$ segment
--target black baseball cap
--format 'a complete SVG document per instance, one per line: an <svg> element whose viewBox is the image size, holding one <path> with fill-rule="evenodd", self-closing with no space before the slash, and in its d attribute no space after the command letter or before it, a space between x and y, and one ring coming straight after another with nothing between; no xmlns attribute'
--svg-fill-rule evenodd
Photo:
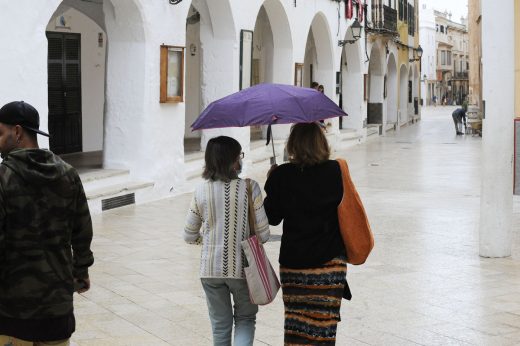
<svg viewBox="0 0 520 346"><path fill-rule="evenodd" d="M0 122L9 125L18 125L26 129L48 137L49 137L49 134L39 130L40 120L38 111L31 105L23 101L16 101L5 104L0 110Z"/></svg>

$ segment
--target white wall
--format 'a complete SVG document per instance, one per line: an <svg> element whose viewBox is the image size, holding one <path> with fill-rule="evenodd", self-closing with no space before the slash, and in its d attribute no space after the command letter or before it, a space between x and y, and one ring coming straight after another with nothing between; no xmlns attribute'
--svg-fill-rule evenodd
<svg viewBox="0 0 520 346"><path fill-rule="evenodd" d="M419 12L420 44L423 50L421 69L421 80L425 74L427 82L421 83L421 96L424 100L424 105L431 104L433 95L428 90L428 83L435 83L436 77L437 56L436 33L436 27L434 11L430 4L422 3L420 4Z"/></svg>
<svg viewBox="0 0 520 346"><path fill-rule="evenodd" d="M397 123L398 113L398 85L397 64L395 56L392 52L388 59L386 77L387 75L387 96L386 100L387 104L387 123Z"/></svg>
<svg viewBox="0 0 520 346"><path fill-rule="evenodd" d="M4 29L0 31L0 44L4 47L0 55L0 75L3 81L0 85L0 105L17 100L23 100L31 104L40 112L40 129L48 132L48 104L47 81L47 52L48 46L45 31L49 20L59 4L60 0L42 0L37 2L30 0L18 0L15 5L11 4L7 6L4 1L0 15ZM48 138L43 136L38 136L38 140L41 147L48 148Z"/></svg>
<svg viewBox="0 0 520 346"><path fill-rule="evenodd" d="M511 255L511 251L513 224L513 149L514 145L513 128L515 92L515 46L519 39L514 37L514 18L515 11L514 0L500 0L498 1L482 1L482 34L483 98L486 102L485 117L483 121L482 148L482 178L479 239L480 255L486 257L505 257Z"/></svg>
<svg viewBox="0 0 520 346"><path fill-rule="evenodd" d="M400 115L398 123L401 124L405 124L408 120L408 70L406 65L402 64L400 68L399 76L400 90L399 105Z"/></svg>
<svg viewBox="0 0 520 346"><path fill-rule="evenodd" d="M196 96L186 103L159 104L160 44L186 47L189 55L189 45L186 41L186 20L192 1L184 1L177 5L171 5L166 1L132 0L105 0L103 8L106 23L106 102L104 122L104 164L106 168L129 168L132 179L155 181L154 194L157 199L175 192L185 179L183 139L191 118L196 112ZM337 102L338 98L335 92L335 72L341 70L340 63L342 48L337 46L337 41L346 37L346 31L353 21L344 19L344 2L318 0L298 1L296 8L293 1L277 0L193 0L193 4L201 14L200 33L200 102L201 111L212 101L239 90L239 65L240 29L253 30L260 7L265 6L272 30L274 64L272 74L273 82L292 84L294 80L294 63L304 61L308 33L312 25L317 47L321 55L316 55L317 77L325 87L327 96ZM40 112L43 131L47 129L47 41L44 31L61 0L17 0L16 5L3 7L0 15L5 27L16 27L16 36L5 30L0 33L0 43L7 48L0 55L0 74L6 83L0 83L0 96L5 103L17 99L24 99L34 105ZM361 128L366 112L366 103L362 100L363 74L369 70L365 59L364 36L357 42L357 53L352 53L353 66L360 65L347 80L348 88L356 89L358 97L352 103L356 112L346 109L352 115L359 111L360 116L346 119L353 128ZM221 134L233 136L240 141L245 151L249 151L249 128L209 130L202 131L202 147L213 136ZM285 139L289 128L280 127L274 135ZM187 76L196 76L191 67L187 66ZM43 147L48 143L41 137ZM341 16L338 22L338 9Z"/></svg>
<svg viewBox="0 0 520 346"><path fill-rule="evenodd" d="M96 151L103 150L103 119L105 95L105 57L107 38L106 34L96 23L80 12L74 9L69 9L63 13L59 13L50 20L46 30L49 31L65 33L77 33L81 34L81 77L82 99L82 128L83 152ZM66 21L66 28L56 26L56 21L62 14ZM103 36L103 45L99 48L98 41L98 35L100 32Z"/></svg>
<svg viewBox="0 0 520 346"><path fill-rule="evenodd" d="M344 46L343 51L344 56L342 69L342 94L343 100L342 104L344 111L349 115L343 118L343 128L349 128L359 130L363 129L363 120L365 119L363 93L363 76L360 58L361 52L360 42L359 41L354 44L348 44Z"/></svg>
<svg viewBox="0 0 520 346"><path fill-rule="evenodd" d="M186 64L185 69L185 103L186 107L185 124L185 129L184 136L187 138L200 138L201 134L200 131L191 131L191 124L194 122L201 112L201 76L200 74L201 68L202 53L200 39L200 22L198 23L187 25L186 34L185 60ZM192 53L192 47L194 47L194 51Z"/></svg>

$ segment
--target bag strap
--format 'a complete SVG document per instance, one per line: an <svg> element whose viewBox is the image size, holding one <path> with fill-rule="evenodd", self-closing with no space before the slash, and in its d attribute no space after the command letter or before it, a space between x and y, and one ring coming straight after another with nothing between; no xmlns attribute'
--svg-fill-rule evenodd
<svg viewBox="0 0 520 346"><path fill-rule="evenodd" d="M250 234L249 232L249 237L256 235L255 223L255 217L256 219L252 192L252 186L251 179L247 178L249 179L246 179L246 188L248 196L248 219Z"/></svg>

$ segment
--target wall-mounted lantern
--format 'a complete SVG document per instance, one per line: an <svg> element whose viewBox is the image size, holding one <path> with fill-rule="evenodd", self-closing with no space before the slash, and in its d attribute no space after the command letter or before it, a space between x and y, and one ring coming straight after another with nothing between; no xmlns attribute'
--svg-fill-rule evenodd
<svg viewBox="0 0 520 346"><path fill-rule="evenodd" d="M423 54L423 50L421 46L419 44L417 48L413 50L413 53L414 57L411 59L409 59L409 62L413 62L421 60L421 58ZM415 57L415 54L417 51L417 57Z"/></svg>
<svg viewBox="0 0 520 346"><path fill-rule="evenodd" d="M351 40L339 40L338 42L338 46L344 46L346 43L351 44L355 43L361 36L361 32L363 28L363 27L360 23L356 17L351 27L352 37L354 38Z"/></svg>

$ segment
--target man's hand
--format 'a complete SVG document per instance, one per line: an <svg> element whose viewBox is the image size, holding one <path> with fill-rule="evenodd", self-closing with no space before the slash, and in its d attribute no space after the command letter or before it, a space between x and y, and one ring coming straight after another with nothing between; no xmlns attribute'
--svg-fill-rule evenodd
<svg viewBox="0 0 520 346"><path fill-rule="evenodd" d="M74 290L78 293L80 294L85 292L89 290L90 288L90 280L89 278L81 279L76 279L75 277L74 282Z"/></svg>

